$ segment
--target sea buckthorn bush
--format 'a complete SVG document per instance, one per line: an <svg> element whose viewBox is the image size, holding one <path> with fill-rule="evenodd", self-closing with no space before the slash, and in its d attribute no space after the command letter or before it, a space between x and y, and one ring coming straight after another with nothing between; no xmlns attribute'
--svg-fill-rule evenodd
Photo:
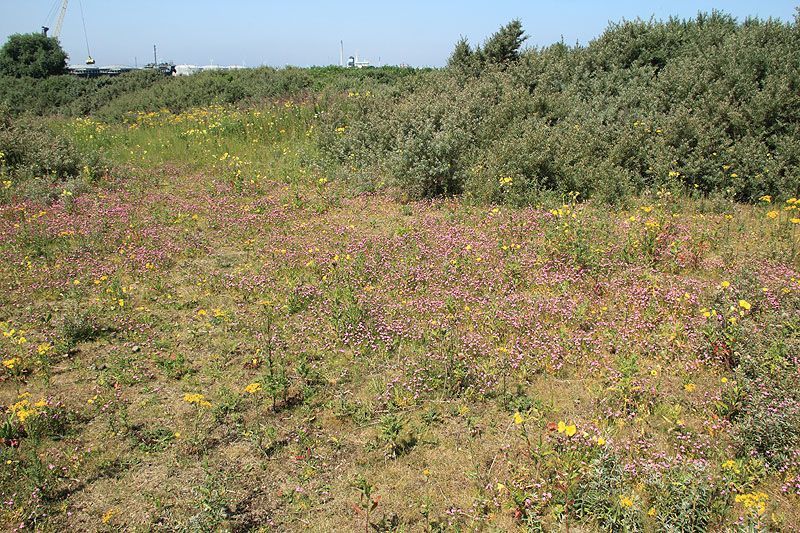
<svg viewBox="0 0 800 533"><path fill-rule="evenodd" d="M268 98L298 96L304 93L321 93L325 91L346 92L356 86L361 87L391 85L420 71L412 68L388 67L364 69L347 69L339 67L285 68L279 69L261 67L228 71L210 71L187 77L171 77L152 70L136 70L113 77L80 78L72 75L52 76L40 79L20 78L0 75L0 104L5 104L13 115L21 114L82 116L91 115L108 120L118 120L132 112L147 112L168 109L174 112L186 111L195 107L219 104L260 101Z"/></svg>
<svg viewBox="0 0 800 533"><path fill-rule="evenodd" d="M741 22L715 11L689 20L631 21L614 24L586 46L558 43L548 47L528 49L502 62L466 59L441 72L423 73L402 89L381 90L371 98L333 100L322 141L327 153L341 161L372 170L376 180L399 189L414 199L459 193L489 202L535 203L540 191L579 191L583 198L594 196L614 203L631 194L666 188L705 194L715 192L739 201L756 201L761 195L798 190L800 94L800 31L797 24L751 18ZM506 177L511 177L515 187L502 187Z"/></svg>
<svg viewBox="0 0 800 533"><path fill-rule="evenodd" d="M80 187L106 172L106 165L99 154L80 150L69 136L58 133L44 121L34 117L12 118L8 116L7 111L0 109L0 172L3 183L0 187L0 202L7 198L3 191L13 188L18 191L23 190L24 196L42 198L57 198L59 194L71 195L74 188Z"/></svg>

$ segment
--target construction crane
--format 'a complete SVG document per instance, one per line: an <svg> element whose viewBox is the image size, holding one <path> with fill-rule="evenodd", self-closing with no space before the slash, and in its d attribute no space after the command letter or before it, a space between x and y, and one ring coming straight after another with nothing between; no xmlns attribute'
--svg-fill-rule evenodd
<svg viewBox="0 0 800 533"><path fill-rule="evenodd" d="M88 57L86 61L86 65L91 65L95 64L95 60L92 57L89 49L88 32L87 34L85 19L82 6L82 2L83 1L79 0L79 4L81 15L84 32L85 39L87 48L87 53ZM65 3L68 0L64 0Z"/></svg>
<svg viewBox="0 0 800 533"><path fill-rule="evenodd" d="M59 39L63 25L68 5L68 0L62 0L61 5L58 11L58 15L53 29L52 36L54 38ZM79 0L79 3L88 57L85 63L89 65L95 64L95 60L92 57L90 52L88 38L82 4ZM42 32L45 37L49 29L47 26L42 26ZM52 14L57 4L54 4L50 13Z"/></svg>
<svg viewBox="0 0 800 533"><path fill-rule="evenodd" d="M59 13L53 32L53 37L57 39L60 37L61 32L68 4L68 0L63 0L61 6Z"/></svg>
<svg viewBox="0 0 800 533"><path fill-rule="evenodd" d="M54 25L51 37L58 39L60 36L62 28L68 5L68 0L62 0L60 8L58 12L58 16ZM47 37L47 32L51 29L46 26L42 26L42 32L45 37ZM54 4L47 18L48 21L51 20L51 16L56 7L56 4Z"/></svg>

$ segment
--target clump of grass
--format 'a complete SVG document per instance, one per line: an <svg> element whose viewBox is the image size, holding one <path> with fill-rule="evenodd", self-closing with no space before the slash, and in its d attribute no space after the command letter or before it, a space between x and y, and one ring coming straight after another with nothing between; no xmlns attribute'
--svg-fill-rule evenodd
<svg viewBox="0 0 800 533"><path fill-rule="evenodd" d="M67 313L61 321L59 335L59 350L65 353L73 351L78 344L91 341L99 337L102 333L102 328L99 324L97 318L93 313L82 310L74 310Z"/></svg>
<svg viewBox="0 0 800 533"><path fill-rule="evenodd" d="M393 414L387 414L380 418L378 439L381 446L388 457L395 459L404 454L409 452L417 443L418 438L415 431L401 418Z"/></svg>

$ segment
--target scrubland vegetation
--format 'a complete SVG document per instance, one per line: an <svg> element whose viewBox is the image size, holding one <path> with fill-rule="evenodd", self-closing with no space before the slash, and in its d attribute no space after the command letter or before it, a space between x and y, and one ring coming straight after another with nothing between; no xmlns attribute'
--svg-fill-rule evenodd
<svg viewBox="0 0 800 533"><path fill-rule="evenodd" d="M0 404L0 522L8 530L619 531L796 531L800 526L800 189L799 185L800 25L773 21L740 21L715 13L684 21L619 23L588 45L523 49L523 29L514 21L478 47L459 41L447 69L260 69L168 79L141 72L110 79L0 77Z"/></svg>

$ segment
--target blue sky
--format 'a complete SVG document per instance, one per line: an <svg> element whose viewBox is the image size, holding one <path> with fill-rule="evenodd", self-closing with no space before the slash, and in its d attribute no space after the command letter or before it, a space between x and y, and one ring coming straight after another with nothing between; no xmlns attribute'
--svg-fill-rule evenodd
<svg viewBox="0 0 800 533"><path fill-rule="evenodd" d="M639 18L693 17L698 11L723 10L742 20L749 15L794 20L794 7L800 0L728 1L668 1L655 2L623 0L601 2L581 0L542 1L496 0L492 2L407 0L402 2L327 2L321 1L189 0L70 0L60 40L74 63L81 63L87 55L79 8L82 1L91 52L99 65L144 63L152 60L153 44L158 44L159 58L181 63L204 65L209 63L283 66L289 64L301 66L334 64L339 62L339 41L344 40L345 57L356 53L375 64L410 64L414 66L442 66L460 35L464 35L473 43L479 43L512 18L520 18L532 45L548 45L563 38L567 43L586 43L601 33L610 21ZM48 12L57 0L0 0L0 37L4 43L9 34L36 31L45 23Z"/></svg>

